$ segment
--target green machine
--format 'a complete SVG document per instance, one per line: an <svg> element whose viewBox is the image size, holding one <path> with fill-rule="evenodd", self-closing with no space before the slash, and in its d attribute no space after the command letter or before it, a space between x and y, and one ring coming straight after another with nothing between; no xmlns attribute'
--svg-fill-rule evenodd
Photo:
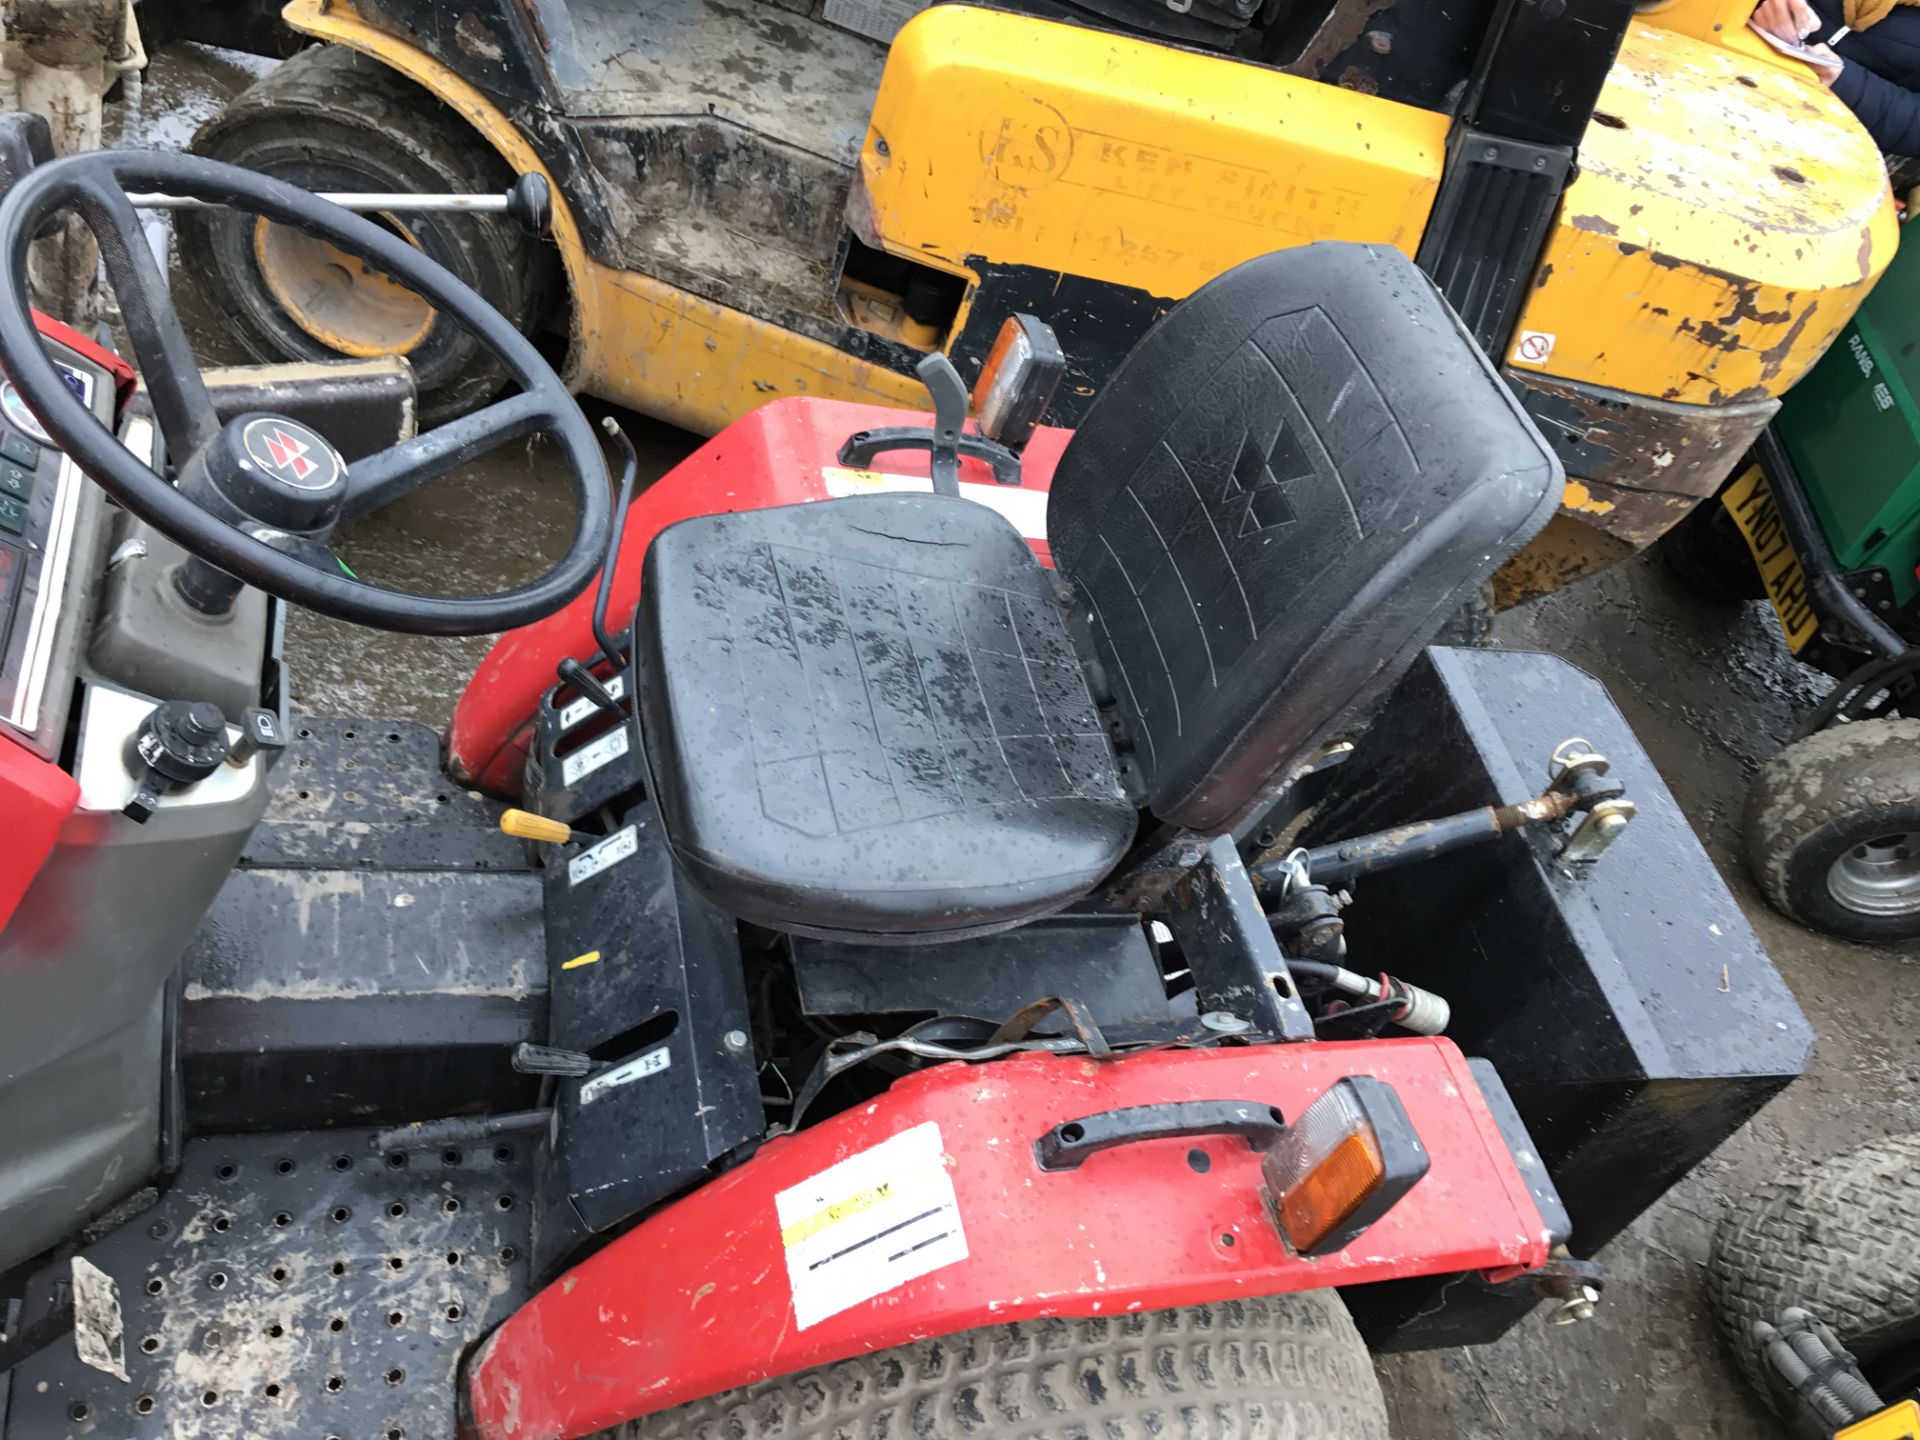
<svg viewBox="0 0 1920 1440"><path fill-rule="evenodd" d="M1772 903L1810 927L1853 940L1890 941L1920 936L1920 583L1920 246L1903 246L1851 323L1783 404L1781 412L1713 506L1702 506L1662 543L1666 559L1684 578L1722 593L1770 600L1794 655L1835 678L1837 686L1800 724L1791 742L1756 773L1748 797L1745 835L1749 867Z"/></svg>

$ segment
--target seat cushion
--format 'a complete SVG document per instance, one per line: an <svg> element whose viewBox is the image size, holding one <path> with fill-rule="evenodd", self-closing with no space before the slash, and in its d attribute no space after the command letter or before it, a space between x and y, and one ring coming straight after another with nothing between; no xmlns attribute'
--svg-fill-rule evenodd
<svg viewBox="0 0 1920 1440"><path fill-rule="evenodd" d="M649 762L672 849L692 879L732 913L771 927L825 933L947 936L1001 928L1054 909L1089 891L1119 860L1134 833L1135 810L1123 796L1109 745L1044 572L1011 524L986 507L929 493L878 495L688 519L659 534L646 559L641 608L642 707Z"/></svg>

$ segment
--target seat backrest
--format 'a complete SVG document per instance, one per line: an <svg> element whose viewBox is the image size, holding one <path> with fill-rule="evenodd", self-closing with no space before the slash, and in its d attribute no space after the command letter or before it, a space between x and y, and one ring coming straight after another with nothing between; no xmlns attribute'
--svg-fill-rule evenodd
<svg viewBox="0 0 1920 1440"><path fill-rule="evenodd" d="M1559 502L1563 476L1557 460L1432 284L1401 253L1385 247L1320 242L1250 260L1209 282L1158 322L1105 385L1055 471L1046 521L1054 559L1089 611L1093 642L1145 779L1147 806L1164 821L1221 834L1267 803L1284 776L1390 682L1496 568L1545 524Z"/></svg>

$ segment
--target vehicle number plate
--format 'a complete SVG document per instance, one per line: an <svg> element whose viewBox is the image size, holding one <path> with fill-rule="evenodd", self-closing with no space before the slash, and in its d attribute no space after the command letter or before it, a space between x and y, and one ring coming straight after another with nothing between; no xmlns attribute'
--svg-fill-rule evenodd
<svg viewBox="0 0 1920 1440"><path fill-rule="evenodd" d="M1791 649L1798 654L1817 633L1818 623L1804 573L1761 467L1756 463L1738 478L1720 498L1746 542Z"/></svg>

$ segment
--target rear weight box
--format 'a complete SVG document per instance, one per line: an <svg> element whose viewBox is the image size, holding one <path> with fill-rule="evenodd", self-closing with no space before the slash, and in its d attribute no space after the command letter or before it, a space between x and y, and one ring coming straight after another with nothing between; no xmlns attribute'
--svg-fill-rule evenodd
<svg viewBox="0 0 1920 1440"><path fill-rule="evenodd" d="M1395 957L1396 973L1452 1002L1451 1039L1495 1067L1568 1210L1573 1254L1593 1256L1805 1069L1813 1039L1808 1023L1650 760L1598 681L1558 657L1528 652L1430 648L1397 687L1300 840L1309 846L1482 805L1516 803L1538 793L1549 753L1575 733L1605 755L1640 807L1629 829L1595 865L1569 868L1554 859L1563 836L1547 826L1360 881L1345 917L1352 954ZM1533 1289L1493 1290L1440 1276L1353 1288L1346 1293L1357 1322L1375 1349L1418 1349L1488 1341L1503 1333L1537 1303Z"/></svg>

